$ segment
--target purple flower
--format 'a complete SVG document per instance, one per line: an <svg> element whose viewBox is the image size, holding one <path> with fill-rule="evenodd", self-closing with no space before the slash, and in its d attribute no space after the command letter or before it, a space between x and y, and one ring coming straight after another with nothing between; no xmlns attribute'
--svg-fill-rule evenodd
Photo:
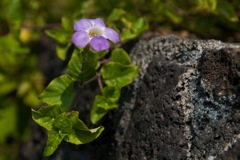
<svg viewBox="0 0 240 160"><path fill-rule="evenodd" d="M100 51L109 49L110 45L108 40L113 41L111 42L115 43L119 42L119 34L114 30L110 28L106 27L102 19L98 18L94 19L87 19L83 18L75 23L74 26L74 30L77 31L73 34L72 38L72 42L77 46L81 48L84 48L90 41L90 47L94 50L98 52Z"/></svg>

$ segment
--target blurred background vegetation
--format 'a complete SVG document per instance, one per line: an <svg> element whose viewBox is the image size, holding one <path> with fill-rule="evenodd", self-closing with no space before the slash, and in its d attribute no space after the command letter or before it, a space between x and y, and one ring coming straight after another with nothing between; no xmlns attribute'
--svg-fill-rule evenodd
<svg viewBox="0 0 240 160"><path fill-rule="evenodd" d="M52 1L46 0L1 0L0 3L0 160L7 160L18 159L20 145L28 140L29 136L33 131L31 127L31 109L39 106L38 96L49 81L56 76L55 70L60 70L63 68L53 68L60 66L50 64L57 62L61 64L66 60L66 52L71 46L71 34L74 32L72 26L73 22L84 17L89 18L101 17L107 22L108 26L113 27L122 33L122 41L136 40L143 32L153 32L159 34L176 34L180 36L210 39L212 38L222 40L226 42L240 42L240 36L239 18L240 14L240 4L239 0L138 0L59 0ZM48 53L51 55L47 62L44 57ZM47 36L56 41L48 40ZM50 50L51 46L56 49Z"/></svg>

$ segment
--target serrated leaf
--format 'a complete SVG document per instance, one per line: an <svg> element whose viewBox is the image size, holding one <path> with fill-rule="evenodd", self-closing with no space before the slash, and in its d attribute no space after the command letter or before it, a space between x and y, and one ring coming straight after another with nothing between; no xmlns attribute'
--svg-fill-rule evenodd
<svg viewBox="0 0 240 160"><path fill-rule="evenodd" d="M55 118L61 114L62 114L62 112L59 106L45 106L47 107L43 107L38 110L39 111L32 110L32 116L33 120L41 126L47 129L47 130L51 130L51 129L53 125L53 121L54 123Z"/></svg>
<svg viewBox="0 0 240 160"><path fill-rule="evenodd" d="M123 49L117 48L116 50L115 48L112 52L111 56L111 60L114 62L118 62L125 65L129 65L131 64L131 60L129 56Z"/></svg>
<svg viewBox="0 0 240 160"><path fill-rule="evenodd" d="M67 68L67 72L70 76L79 81L81 82L79 83L83 83L86 81L90 79L96 75L96 70L99 63L98 60L98 56L96 53L89 51L88 52L79 50L75 50L69 63Z"/></svg>
<svg viewBox="0 0 240 160"><path fill-rule="evenodd" d="M66 75L64 75L57 78L50 82L50 83L42 93L41 92L40 98L42 101L50 105L57 105L61 106L61 110L62 108L65 112L66 111L73 105L74 93L74 88L73 86L74 82L71 78Z"/></svg>
<svg viewBox="0 0 240 160"><path fill-rule="evenodd" d="M48 140L46 145L44 149L44 156L49 156L53 154L63 139L63 136L53 129L49 131L48 136Z"/></svg>
<svg viewBox="0 0 240 160"><path fill-rule="evenodd" d="M123 65L117 62L109 62L109 63L103 66L101 70L102 75L105 82L108 86L121 88L131 83L133 78L137 76L138 74L138 68L137 66L129 65Z"/></svg>

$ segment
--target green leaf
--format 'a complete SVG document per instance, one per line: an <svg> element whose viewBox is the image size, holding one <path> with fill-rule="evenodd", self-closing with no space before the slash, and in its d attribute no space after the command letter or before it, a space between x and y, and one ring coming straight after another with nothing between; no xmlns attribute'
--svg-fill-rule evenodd
<svg viewBox="0 0 240 160"><path fill-rule="evenodd" d="M130 28L128 28L124 30L123 31L121 35L121 41L127 41L133 39L137 37L137 34L133 32Z"/></svg>
<svg viewBox="0 0 240 160"><path fill-rule="evenodd" d="M73 25L72 21L68 18L66 17L62 17L62 19L61 20L63 29L69 31L73 32Z"/></svg>
<svg viewBox="0 0 240 160"><path fill-rule="evenodd" d="M12 80L8 77L6 76L2 76L0 73L0 84L1 88L0 92L0 96L9 94L10 93L17 89L18 85L19 85L17 81L16 80Z"/></svg>
<svg viewBox="0 0 240 160"><path fill-rule="evenodd" d="M71 78L66 75L64 75L57 78L50 82L50 83L42 93L41 92L40 98L42 101L50 105L60 105L62 110L66 111L73 105L74 93L74 88L73 86L74 82Z"/></svg>
<svg viewBox="0 0 240 160"><path fill-rule="evenodd" d="M110 104L104 102L107 100L103 97L98 95L98 96L95 97L94 103L91 110L90 117L92 123L94 124L98 122L102 117L104 117L108 111L109 110L105 110L104 107L106 107ZM112 105L112 108L116 108L116 104L115 103L113 107ZM106 106L104 106L100 104L104 104ZM99 104L102 106L101 108L99 105Z"/></svg>
<svg viewBox="0 0 240 160"><path fill-rule="evenodd" d="M94 124L96 123L110 110L117 108L117 102L120 96L120 88L110 87L104 87L102 91L102 95L100 95L96 96L94 103L91 110L90 118L92 123Z"/></svg>
<svg viewBox="0 0 240 160"><path fill-rule="evenodd" d="M217 5L216 10L223 16L229 20L233 22L237 22L238 20L238 18L236 14L232 5L228 2L224 0L218 0L217 3Z"/></svg>
<svg viewBox="0 0 240 160"><path fill-rule="evenodd" d="M117 102L120 96L120 92L121 88L111 87L108 86L102 89L102 93L103 97L105 97L108 101L113 102ZM106 107L105 109L107 109Z"/></svg>
<svg viewBox="0 0 240 160"><path fill-rule="evenodd" d="M125 86L131 83L133 78L137 76L138 74L138 68L137 66L129 65L123 65L117 62L109 62L109 63L103 66L101 70L103 78L108 86L114 87L118 87L120 88Z"/></svg>
<svg viewBox="0 0 240 160"><path fill-rule="evenodd" d="M45 32L46 34L57 42L63 44L67 44L69 41L69 33L62 29L57 29L53 30L46 30Z"/></svg>
<svg viewBox="0 0 240 160"><path fill-rule="evenodd" d="M131 60L129 56L123 49L117 48L118 49L114 49L112 52L111 58L113 62L118 62L125 65L129 65L131 64Z"/></svg>
<svg viewBox="0 0 240 160"><path fill-rule="evenodd" d="M5 54L26 54L30 53L30 49L25 46L21 45L21 43L13 36L15 35L9 34L8 34L4 36L0 36L0 49L1 57Z"/></svg>
<svg viewBox="0 0 240 160"><path fill-rule="evenodd" d="M136 38L146 30L148 29L148 24L144 18L140 18L138 19L131 24L131 27L127 28L124 30L123 31L121 35L121 41L126 41Z"/></svg>
<svg viewBox="0 0 240 160"><path fill-rule="evenodd" d="M138 37L143 31L144 31L148 29L148 24L145 20L144 18L140 18L135 21L134 22L132 26L132 28L135 34L136 33Z"/></svg>
<svg viewBox="0 0 240 160"><path fill-rule="evenodd" d="M73 126L73 128L77 129L78 130L83 130L87 131L89 130L87 126L80 120L79 120L78 116L79 118L79 112L75 111L71 111L68 115L67 113L68 120L69 119Z"/></svg>
<svg viewBox="0 0 240 160"><path fill-rule="evenodd" d="M66 55L69 48L70 44L65 45L61 44L57 44L56 49L58 58L62 60L65 60L66 59Z"/></svg>
<svg viewBox="0 0 240 160"><path fill-rule="evenodd" d="M18 109L19 105L18 107L11 104L8 104L8 105L0 107L0 126L1 130L0 135L0 143L2 144L6 143L7 139L8 136L9 138L9 135L13 136L14 134L18 132L18 119L17 115L19 107Z"/></svg>
<svg viewBox="0 0 240 160"><path fill-rule="evenodd" d="M218 0L200 0L196 1L198 2L198 8L201 9L205 9L209 11L214 11L216 9L217 1Z"/></svg>
<svg viewBox="0 0 240 160"><path fill-rule="evenodd" d="M109 22L111 22L119 20L121 17L122 16L125 14L125 11L121 9L114 9L108 17L107 20Z"/></svg>
<svg viewBox="0 0 240 160"><path fill-rule="evenodd" d="M81 82L79 83L83 83L86 81L90 79L96 75L96 70L99 64L98 59L98 54L91 51L86 52L85 50L83 51L79 50L75 50L69 63L67 68L67 72L70 76L79 81Z"/></svg>
<svg viewBox="0 0 240 160"><path fill-rule="evenodd" d="M64 133L69 133L71 132L72 124L68 118L66 112L63 113L55 118L53 125L55 127L59 130Z"/></svg>
<svg viewBox="0 0 240 160"><path fill-rule="evenodd" d="M109 50L102 50L104 51L96 52L96 54L97 54L99 59L101 59L105 57L109 52Z"/></svg>
<svg viewBox="0 0 240 160"><path fill-rule="evenodd" d="M68 113L64 112L61 112L60 108L57 106L47 106L49 107L44 107L42 108L38 111L33 111L33 118L37 123L46 128L50 131L49 132L47 144L44 150L44 154L45 156L49 156L55 151L62 140L78 145L88 143L96 139L101 134L104 129L105 128L101 126L93 129L88 129L86 125L78 118L80 114L76 111L72 111Z"/></svg>
<svg viewBox="0 0 240 160"><path fill-rule="evenodd" d="M166 16L171 19L172 22L177 23L181 23L183 20L183 16L178 13L178 12L175 11L177 10L171 7L168 7L165 11Z"/></svg>
<svg viewBox="0 0 240 160"><path fill-rule="evenodd" d="M73 111L68 115L68 119L71 121L73 128L72 126L72 131L65 135L64 140L71 143L76 144L85 144L90 142L96 139L101 134L104 129L105 128L101 126L93 129L88 129L84 123L78 118L78 113L77 111Z"/></svg>
<svg viewBox="0 0 240 160"><path fill-rule="evenodd" d="M48 136L48 140L46 145L44 149L44 156L48 156L52 155L59 145L63 139L63 136L53 129L49 131Z"/></svg>
<svg viewBox="0 0 240 160"><path fill-rule="evenodd" d="M38 111L32 110L32 116L33 120L41 126L47 129L47 130L51 130L52 129L55 118L61 114L62 114L62 112L59 106L49 106L45 107L41 107Z"/></svg>

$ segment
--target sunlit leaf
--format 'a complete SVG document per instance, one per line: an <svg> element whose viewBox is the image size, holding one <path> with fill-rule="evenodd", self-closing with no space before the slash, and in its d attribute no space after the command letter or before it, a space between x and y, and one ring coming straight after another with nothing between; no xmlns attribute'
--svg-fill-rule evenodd
<svg viewBox="0 0 240 160"><path fill-rule="evenodd" d="M50 82L50 83L42 93L41 92L40 98L41 100L49 105L57 105L61 106L61 109L64 109L62 110L67 111L73 104L74 94L74 90L73 86L74 82L71 78L66 75L64 75L57 78Z"/></svg>
<svg viewBox="0 0 240 160"><path fill-rule="evenodd" d="M0 91L0 95L5 95L12 92L17 89L18 85L18 82L15 81L10 79L6 79L9 77L3 77L3 79L0 79L0 84L1 88Z"/></svg>
<svg viewBox="0 0 240 160"><path fill-rule="evenodd" d="M65 60L66 59L66 55L68 50L70 46L70 44L65 44L67 45L63 44L65 45L61 44L57 44L56 48L57 54L57 55L61 60Z"/></svg>
<svg viewBox="0 0 240 160"><path fill-rule="evenodd" d="M53 129L49 131L48 136L48 140L46 145L44 149L44 156L49 156L54 153L57 148L63 139L63 136Z"/></svg>
<svg viewBox="0 0 240 160"><path fill-rule="evenodd" d="M0 126L1 130L0 135L0 143L5 143L9 135L15 135L13 134L17 132L17 116L16 118L17 112L17 107L13 105L7 105L9 106L1 107L0 110Z"/></svg>
<svg viewBox="0 0 240 160"><path fill-rule="evenodd" d="M129 84L133 81L131 80L138 75L138 67L131 65L123 65L117 62L111 62L103 66L101 72L106 84L109 86L115 87L119 87L120 88Z"/></svg>
<svg viewBox="0 0 240 160"><path fill-rule="evenodd" d="M70 120L68 118L66 112L63 113L55 118L53 124L53 126L57 128L59 130L64 133L70 133L72 128L72 124Z"/></svg>
<svg viewBox="0 0 240 160"><path fill-rule="evenodd" d="M90 79L96 75L96 70L99 62L98 61L98 57L97 53L96 53L89 51L88 52L79 50L75 50L69 63L67 68L67 72L70 76L79 81L81 82L79 83L83 83L86 81Z"/></svg>
<svg viewBox="0 0 240 160"><path fill-rule="evenodd" d="M198 2L198 8L201 9L205 9L209 11L214 11L216 9L217 3L218 0L200 0L196 1Z"/></svg>
<svg viewBox="0 0 240 160"><path fill-rule="evenodd" d="M33 120L39 124L41 126L47 129L48 130L50 130L52 128L54 120L55 120L55 118L61 114L62 114L62 112L59 106L45 106L47 107L43 107L38 110L39 111L32 110L32 116Z"/></svg>
<svg viewBox="0 0 240 160"><path fill-rule="evenodd" d="M122 9L117 9L119 8L115 9L114 9L108 17L107 20L108 22L112 22L120 19L121 16L125 14L125 11Z"/></svg>

